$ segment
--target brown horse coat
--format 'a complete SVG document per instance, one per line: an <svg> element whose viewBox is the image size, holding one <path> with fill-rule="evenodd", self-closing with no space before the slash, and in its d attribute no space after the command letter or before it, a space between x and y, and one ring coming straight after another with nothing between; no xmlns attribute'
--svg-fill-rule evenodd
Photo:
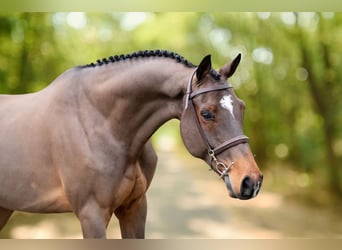
<svg viewBox="0 0 342 250"><path fill-rule="evenodd" d="M148 51L128 55L118 58L111 57L91 65L73 68L63 73L44 89L35 93L19 95L0 95L0 230L5 224L14 210L43 213L56 212L74 212L80 221L84 237L106 237L106 228L113 213L119 218L122 237L144 237L146 214L146 192L154 174L157 158L149 139L156 129L171 118L182 119L187 81L195 69L191 64L177 54L164 51ZM236 193L240 193L241 183L247 174L256 184L261 175L247 146L240 145L230 153L222 153L222 157L230 162L236 153L246 166L231 172L232 187ZM204 85L218 84L208 71L203 76ZM204 147L203 142L189 138L186 131L181 133L186 142L193 141L195 147ZM208 93L206 98L215 98L219 93ZM233 126L242 126L242 120ZM221 137L216 134L215 141Z"/></svg>

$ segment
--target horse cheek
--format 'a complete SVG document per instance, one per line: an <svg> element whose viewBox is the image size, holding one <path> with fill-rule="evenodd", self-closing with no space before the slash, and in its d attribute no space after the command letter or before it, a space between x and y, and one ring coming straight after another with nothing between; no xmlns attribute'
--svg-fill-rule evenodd
<svg viewBox="0 0 342 250"><path fill-rule="evenodd" d="M207 150L205 145L202 139L198 129L194 118L194 114L191 112L189 108L183 112L180 122L180 130L182 139L184 144L187 149L193 156L198 158L205 159L206 153L207 155Z"/></svg>

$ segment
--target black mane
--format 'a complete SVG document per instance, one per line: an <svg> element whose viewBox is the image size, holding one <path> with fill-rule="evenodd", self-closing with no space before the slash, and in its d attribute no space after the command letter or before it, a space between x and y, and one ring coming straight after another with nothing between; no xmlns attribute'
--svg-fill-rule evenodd
<svg viewBox="0 0 342 250"><path fill-rule="evenodd" d="M172 52L165 50L143 50L145 51L140 51L134 52L130 54L125 54L110 56L110 57L97 60L95 63L93 62L84 66L85 67L93 67L100 66L105 64L118 62L129 59L141 58L156 57L160 57L169 58L177 61L178 62L183 64L188 67L196 67L192 63L187 60L182 56L174 52Z"/></svg>
<svg viewBox="0 0 342 250"><path fill-rule="evenodd" d="M173 59L179 63L181 63L188 67L192 68L197 67L187 60L182 56L174 52L172 52L165 50L161 50L157 49L159 50L147 50L134 52L130 54L124 54L111 56L107 58L99 59L95 62L82 66L80 66L84 68L87 67L96 67L108 64L122 61L132 59L142 58L155 57L161 57ZM210 73L216 80L220 80L220 75L214 70L212 69Z"/></svg>

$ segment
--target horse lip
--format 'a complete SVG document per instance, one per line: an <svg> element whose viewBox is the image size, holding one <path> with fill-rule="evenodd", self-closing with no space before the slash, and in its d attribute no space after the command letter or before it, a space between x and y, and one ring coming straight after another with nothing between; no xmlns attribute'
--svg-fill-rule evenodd
<svg viewBox="0 0 342 250"><path fill-rule="evenodd" d="M234 191L232 186L231 183L229 176L230 175L225 175L224 177L224 181L231 197L234 198L238 198L238 197Z"/></svg>

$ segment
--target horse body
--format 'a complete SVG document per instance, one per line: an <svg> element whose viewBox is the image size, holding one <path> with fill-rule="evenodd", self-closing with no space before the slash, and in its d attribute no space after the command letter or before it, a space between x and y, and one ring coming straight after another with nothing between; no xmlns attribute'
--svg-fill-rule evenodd
<svg viewBox="0 0 342 250"><path fill-rule="evenodd" d="M155 130L165 121L175 116L176 109L173 104L168 105L166 99L172 99L166 95L174 91L165 87L175 88L177 84L167 82L166 78L172 78L171 74L160 77L160 82L152 81L148 71L154 71L156 65L142 71L147 77L141 75L129 83L127 75L121 68L123 63L94 68L75 68L64 73L45 89L36 93L16 96L0 96L0 108L1 120L0 167L1 173L0 206L9 210L18 210L32 212L60 212L73 211L81 218L96 209L102 210L107 224L112 213L123 206L131 206L136 199L145 199L144 195L152 179L156 163L156 157L151 144L146 142ZM95 70L104 71L97 73L103 78L99 84L92 77ZM155 93L161 89L159 84L165 84L164 93ZM163 97L151 101L151 96L163 96ZM168 113L157 109L171 109ZM185 67L174 62L175 67ZM139 106L133 105L138 98ZM140 104L149 108L142 110ZM142 91L133 91L140 87ZM150 85L148 88L141 85ZM170 66L170 61L165 66Z"/></svg>
<svg viewBox="0 0 342 250"><path fill-rule="evenodd" d="M106 228L113 213L119 218L122 236L143 238L147 209L146 192L151 182L156 167L157 157L149 139L156 129L172 118L181 119L186 88L185 84L195 68L168 58L151 56L146 58L141 57L112 63L100 63L95 67L76 67L65 72L44 89L35 93L20 95L0 95L0 229L4 226L14 210L33 212L74 212L80 221L84 237L106 237Z"/></svg>

